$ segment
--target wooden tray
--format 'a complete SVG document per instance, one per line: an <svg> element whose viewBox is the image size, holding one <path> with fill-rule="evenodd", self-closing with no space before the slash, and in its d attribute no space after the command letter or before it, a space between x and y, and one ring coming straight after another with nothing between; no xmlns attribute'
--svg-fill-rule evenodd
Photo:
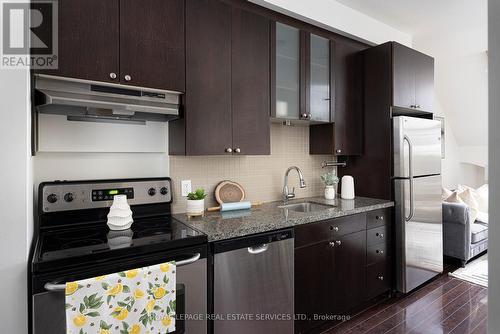
<svg viewBox="0 0 500 334"><path fill-rule="evenodd" d="M215 196L216 200L219 204L226 203L239 202L244 200L245 196L245 192L242 186L237 183L232 181L226 180L218 184L215 190Z"/></svg>

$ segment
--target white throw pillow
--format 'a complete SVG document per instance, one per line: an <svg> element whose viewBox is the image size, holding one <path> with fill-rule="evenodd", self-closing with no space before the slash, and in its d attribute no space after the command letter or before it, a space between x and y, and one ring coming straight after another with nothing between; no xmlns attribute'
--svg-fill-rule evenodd
<svg viewBox="0 0 500 334"><path fill-rule="evenodd" d="M489 212L488 209L488 201L489 189L488 184L485 184L477 189L476 190L476 195L477 193L479 207L478 208L479 211L487 214Z"/></svg>
<svg viewBox="0 0 500 334"><path fill-rule="evenodd" d="M445 202L454 203L464 203L464 202L458 195L458 191L454 191L445 201Z"/></svg>
<svg viewBox="0 0 500 334"><path fill-rule="evenodd" d="M455 190L445 201L445 202L454 203L462 203L466 205L469 209L469 218L471 222L475 221L477 217L477 201L475 201L475 199L470 196L470 193L465 194L463 190L462 192Z"/></svg>
<svg viewBox="0 0 500 334"><path fill-rule="evenodd" d="M442 201L447 201L445 200L453 194L453 192L452 191L444 187L442 187Z"/></svg>
<svg viewBox="0 0 500 334"><path fill-rule="evenodd" d="M469 207L471 221L473 222L477 219L478 209L479 205L477 197L474 190L469 188L466 189L458 193L458 197Z"/></svg>

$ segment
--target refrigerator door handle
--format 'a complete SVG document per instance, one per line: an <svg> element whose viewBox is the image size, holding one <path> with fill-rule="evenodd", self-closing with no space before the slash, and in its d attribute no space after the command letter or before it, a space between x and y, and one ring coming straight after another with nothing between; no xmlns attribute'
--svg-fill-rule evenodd
<svg viewBox="0 0 500 334"><path fill-rule="evenodd" d="M405 134L403 140L407 142L409 150L408 151L408 155L409 177L408 177L410 188L409 193L410 191L410 212L408 216L407 217L405 213L405 218L406 222L410 221L413 217L414 213L414 204L413 183L413 166L412 162L413 150L411 139L406 135Z"/></svg>

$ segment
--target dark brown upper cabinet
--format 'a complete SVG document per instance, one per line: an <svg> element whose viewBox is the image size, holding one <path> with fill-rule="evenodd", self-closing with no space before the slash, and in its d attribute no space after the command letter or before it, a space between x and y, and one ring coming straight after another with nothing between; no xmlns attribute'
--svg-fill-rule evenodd
<svg viewBox="0 0 500 334"><path fill-rule="evenodd" d="M272 61L271 76L271 98L272 102L271 117L278 120L289 120L294 122L309 121L315 123L330 122L331 108L331 56L333 45L331 41L324 37L301 30L295 27L278 22L273 22L271 57Z"/></svg>
<svg viewBox="0 0 500 334"><path fill-rule="evenodd" d="M107 1L95 0L58 0L59 34L59 46L58 69L38 72L53 75L92 80L179 91L184 91L184 63L184 0L111 0Z"/></svg>
<svg viewBox="0 0 500 334"><path fill-rule="evenodd" d="M393 62L393 106L412 109L420 111L431 112L433 108L434 72L434 62L433 58L400 44L392 42Z"/></svg>
<svg viewBox="0 0 500 334"><path fill-rule="evenodd" d="M120 0L59 0L58 5L58 70L36 70L39 73L97 81L118 82L119 69L119 43L120 39L119 30L119 14Z"/></svg>
<svg viewBox="0 0 500 334"><path fill-rule="evenodd" d="M333 59L333 70L331 74L334 78L334 90L335 94L332 93L331 124L326 124L312 125L310 129L310 154L351 155L361 155L363 151L363 67L361 51L368 46L358 42L347 40L337 40L335 43Z"/></svg>
<svg viewBox="0 0 500 334"><path fill-rule="evenodd" d="M183 92L185 88L185 23L185 0L120 0L120 82L126 84L171 90Z"/></svg>
<svg viewBox="0 0 500 334"><path fill-rule="evenodd" d="M236 154L254 155L270 153L269 109L270 105L269 71L270 23L268 19L252 12L237 8L216 0L186 0L186 93L184 97L184 118L169 123L169 137L170 155L213 155Z"/></svg>
<svg viewBox="0 0 500 334"><path fill-rule="evenodd" d="M231 47L232 53L231 79L232 85L231 90L232 112L232 136L234 153L250 155L270 155L270 126L269 121L270 97L270 21L264 17L242 9L232 8L232 43Z"/></svg>

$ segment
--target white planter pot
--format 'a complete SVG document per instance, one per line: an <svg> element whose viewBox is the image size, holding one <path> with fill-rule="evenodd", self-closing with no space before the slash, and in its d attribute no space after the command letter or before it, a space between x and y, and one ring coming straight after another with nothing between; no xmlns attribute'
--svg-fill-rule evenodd
<svg viewBox="0 0 500 334"><path fill-rule="evenodd" d="M325 199L330 200L336 199L335 198L336 194L335 187L333 186L326 186L325 189L324 195Z"/></svg>
<svg viewBox="0 0 500 334"><path fill-rule="evenodd" d="M186 212L188 216L196 216L203 215L204 213L204 199L200 199L202 200L187 200L187 207Z"/></svg>

